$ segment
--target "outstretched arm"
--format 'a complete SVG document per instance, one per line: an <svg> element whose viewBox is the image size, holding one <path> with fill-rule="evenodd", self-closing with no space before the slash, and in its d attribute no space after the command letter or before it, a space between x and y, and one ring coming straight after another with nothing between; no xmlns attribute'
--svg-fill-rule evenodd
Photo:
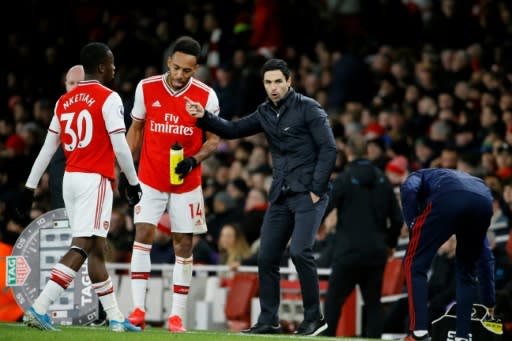
<svg viewBox="0 0 512 341"><path fill-rule="evenodd" d="M212 132L226 139L233 139L253 135L263 131L256 112L241 119L234 121L228 121L205 110L203 106L198 102L193 101L189 98L185 96L186 104L186 110L191 116L198 119L196 125L201 128Z"/></svg>

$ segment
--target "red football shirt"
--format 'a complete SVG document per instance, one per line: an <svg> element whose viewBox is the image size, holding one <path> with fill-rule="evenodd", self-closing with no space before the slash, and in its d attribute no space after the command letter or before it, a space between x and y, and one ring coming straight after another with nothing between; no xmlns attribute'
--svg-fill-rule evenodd
<svg viewBox="0 0 512 341"><path fill-rule="evenodd" d="M179 193L188 192L201 185L201 166L196 167L187 175L182 185L170 185L170 147L177 142L183 146L185 157L195 155L200 149L204 142L203 131L195 126L196 119L189 115L185 108L185 96L200 103L209 111L218 114L219 110L218 98L213 90L203 83L193 78L189 82L183 89L176 91L170 88L166 82L166 74L143 79L136 88L134 105L131 115L134 120L145 120L144 134L138 173L140 181L160 191Z"/></svg>
<svg viewBox="0 0 512 341"><path fill-rule="evenodd" d="M50 125L49 130L60 135L61 142L66 156L66 172L75 172L98 173L112 180L115 178L115 154L108 134L124 132L125 128L123 112L123 105L120 97L117 93L102 85L97 81L81 81L76 88L62 96L58 101L55 108L55 114Z"/></svg>

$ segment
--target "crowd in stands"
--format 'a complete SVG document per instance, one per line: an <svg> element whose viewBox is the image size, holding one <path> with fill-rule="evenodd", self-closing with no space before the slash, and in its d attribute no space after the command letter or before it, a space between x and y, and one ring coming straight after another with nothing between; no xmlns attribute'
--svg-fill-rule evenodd
<svg viewBox="0 0 512 341"><path fill-rule="evenodd" d="M54 103L64 91L63 78L68 68L78 62L79 48L87 42L95 40L107 43L116 57L116 77L112 88L119 92L125 105L126 125L132 123L129 116L137 82L144 77L163 73L168 49L174 39L187 34L201 41L203 52L199 77L215 89L219 97L222 116L231 119L249 114L265 97L258 71L263 62L272 56L285 59L293 70L293 88L316 99L328 112L337 143L338 158L333 179L346 165L344 145L348 137L361 133L368 140L368 158L386 172L397 187L410 171L428 167L457 168L483 178L493 190L496 201L494 219L508 228L512 215L512 2L504 0L406 0L316 1L230 0L214 1L182 0L134 5L123 2L105 2L94 0L61 3L57 10L48 8L45 2L35 0L24 4L15 4L27 16L22 20L7 18L7 88L0 118L0 240L12 245L24 227L13 219L13 207L39 149L52 116ZM223 141L215 156L203 162L203 187L207 210L208 234L197 239L202 255L193 258L206 263L253 264L262 218L265 211L272 164L264 137L255 136L238 140ZM128 261L134 233L133 221L127 205L116 192L110 235L111 261ZM50 210L46 175L37 191L31 218ZM168 252L170 230L159 226L157 242L166 247L153 249L155 261L167 261L173 254L156 254ZM327 219L318 235L318 254L334 224ZM510 281L497 281L501 289L512 291Z"/></svg>

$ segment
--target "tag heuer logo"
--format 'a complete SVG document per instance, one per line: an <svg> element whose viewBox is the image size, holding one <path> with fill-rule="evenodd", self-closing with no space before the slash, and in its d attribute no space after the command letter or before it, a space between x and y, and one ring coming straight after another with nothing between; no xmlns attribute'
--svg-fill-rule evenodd
<svg viewBox="0 0 512 341"><path fill-rule="evenodd" d="M23 256L8 256L7 259L7 267L6 286L22 286L25 282L29 275L31 271L30 267Z"/></svg>

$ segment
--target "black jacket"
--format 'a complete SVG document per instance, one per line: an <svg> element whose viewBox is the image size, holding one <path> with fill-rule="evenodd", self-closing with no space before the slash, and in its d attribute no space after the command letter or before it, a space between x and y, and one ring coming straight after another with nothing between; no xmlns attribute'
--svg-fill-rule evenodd
<svg viewBox="0 0 512 341"><path fill-rule="evenodd" d="M400 230L403 224L403 220L400 208L392 187L384 173L367 160L361 159L350 163L345 171L337 177L334 183L330 202L326 213L330 212L334 208L338 208L335 244L333 256L337 262L345 264L352 264L377 265L386 263L388 248L396 247Z"/></svg>
<svg viewBox="0 0 512 341"><path fill-rule="evenodd" d="M286 181L292 192L313 192L322 197L328 190L329 178L334 168L336 156L336 147L333 133L328 120L327 115L317 102L290 89L285 97L276 107L269 99L259 105L255 112L241 119L234 121L225 120L206 111L205 116L197 121L197 126L214 133L223 138L232 139L253 135L262 132L266 135L272 157L273 179L269 195L270 202L274 202L279 198L281 190Z"/></svg>

